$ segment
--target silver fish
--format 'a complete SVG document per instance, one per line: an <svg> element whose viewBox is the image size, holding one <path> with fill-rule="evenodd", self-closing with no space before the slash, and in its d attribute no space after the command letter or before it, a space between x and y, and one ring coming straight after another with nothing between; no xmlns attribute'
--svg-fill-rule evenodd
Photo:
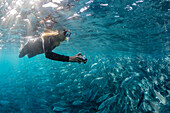
<svg viewBox="0 0 170 113"><path fill-rule="evenodd" d="M96 78L93 80L92 81L90 84L90 85L99 84L97 83L104 79L104 77L99 77L97 78Z"/></svg>
<svg viewBox="0 0 170 113"><path fill-rule="evenodd" d="M72 105L77 106L82 104L84 102L82 101L76 100L78 101L74 101L72 104Z"/></svg>
<svg viewBox="0 0 170 113"><path fill-rule="evenodd" d="M66 85L66 83L64 81L63 83L59 83L55 86L59 88L60 87L62 87Z"/></svg>
<svg viewBox="0 0 170 113"><path fill-rule="evenodd" d="M97 66L97 63L95 63L91 65L91 69L92 68Z"/></svg>
<svg viewBox="0 0 170 113"><path fill-rule="evenodd" d="M164 97L158 92L154 89L154 91L161 103L165 105L166 103L166 97Z"/></svg>
<svg viewBox="0 0 170 113"><path fill-rule="evenodd" d="M103 102L99 105L98 110L100 110L104 108L106 107L104 106L107 106L115 102L116 98L118 94L116 95L112 97L111 97Z"/></svg>
<svg viewBox="0 0 170 113"><path fill-rule="evenodd" d="M90 113L89 110L82 109L80 110L79 111L78 113Z"/></svg>
<svg viewBox="0 0 170 113"><path fill-rule="evenodd" d="M110 93L106 94L102 96L96 100L96 103L99 103L103 101L107 98L109 98L107 97L111 94L108 94Z"/></svg>
<svg viewBox="0 0 170 113"><path fill-rule="evenodd" d="M103 109L101 113L109 113L109 109L108 109L110 106L107 108Z"/></svg>
<svg viewBox="0 0 170 113"><path fill-rule="evenodd" d="M122 88L124 86L129 84L135 77L133 74L132 76L128 77L122 82L120 87Z"/></svg>
<svg viewBox="0 0 170 113"><path fill-rule="evenodd" d="M96 97L98 93L99 92L95 90L94 92L93 90L93 93L91 97L90 101L93 101Z"/></svg>
<svg viewBox="0 0 170 113"><path fill-rule="evenodd" d="M158 106L153 102L146 100L144 101L148 103L149 103L155 111L156 113L160 113Z"/></svg>
<svg viewBox="0 0 170 113"><path fill-rule="evenodd" d="M64 108L56 106L56 107L53 108L53 111L57 111L57 112L66 110L66 108Z"/></svg>

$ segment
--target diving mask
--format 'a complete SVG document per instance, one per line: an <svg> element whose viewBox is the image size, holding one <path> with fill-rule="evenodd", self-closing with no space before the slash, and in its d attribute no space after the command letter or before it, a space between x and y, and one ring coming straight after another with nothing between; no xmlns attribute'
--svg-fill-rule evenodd
<svg viewBox="0 0 170 113"><path fill-rule="evenodd" d="M70 36L71 36L71 32L68 31L70 30L65 30L64 33L65 38L66 37L65 41L68 41Z"/></svg>
<svg viewBox="0 0 170 113"><path fill-rule="evenodd" d="M64 36L67 38L65 40L67 41L70 37L71 36L71 32L68 30L64 30Z"/></svg>
<svg viewBox="0 0 170 113"><path fill-rule="evenodd" d="M71 32L67 31L65 31L64 34L64 36L69 37L71 36Z"/></svg>

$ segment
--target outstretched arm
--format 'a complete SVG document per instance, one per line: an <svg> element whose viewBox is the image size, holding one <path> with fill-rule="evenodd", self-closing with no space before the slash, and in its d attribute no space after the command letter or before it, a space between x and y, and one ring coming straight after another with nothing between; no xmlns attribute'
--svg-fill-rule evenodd
<svg viewBox="0 0 170 113"><path fill-rule="evenodd" d="M80 63L82 59L79 55L83 55L80 53L76 54L75 56L71 56L71 57L58 54L51 51L50 46L51 48L51 43L50 38L46 37L44 37L42 41L43 43L43 48L46 58L48 58L52 60L60 61L67 62L76 62Z"/></svg>
<svg viewBox="0 0 170 113"><path fill-rule="evenodd" d="M43 48L45 55L45 57L50 59L53 60L67 62L69 62L69 56L66 56L62 55L52 52L51 48L50 50L51 44L50 38L46 37L44 37L42 41L43 45L42 43L43 47Z"/></svg>

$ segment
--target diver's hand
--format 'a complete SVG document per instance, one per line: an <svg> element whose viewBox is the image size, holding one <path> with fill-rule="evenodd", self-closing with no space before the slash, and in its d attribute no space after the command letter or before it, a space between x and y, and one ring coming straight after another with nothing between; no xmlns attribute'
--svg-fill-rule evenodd
<svg viewBox="0 0 170 113"><path fill-rule="evenodd" d="M69 57L69 62L76 62L81 63L82 57L81 56L82 54L80 52L74 56Z"/></svg>

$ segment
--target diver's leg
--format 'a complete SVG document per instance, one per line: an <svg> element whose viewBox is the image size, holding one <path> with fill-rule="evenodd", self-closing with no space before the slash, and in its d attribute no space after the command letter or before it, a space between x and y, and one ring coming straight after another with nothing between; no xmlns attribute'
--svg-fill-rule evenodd
<svg viewBox="0 0 170 113"><path fill-rule="evenodd" d="M22 48L22 44L21 46L19 54L19 58L21 58L25 56L28 52L28 46L29 42L27 42Z"/></svg>

